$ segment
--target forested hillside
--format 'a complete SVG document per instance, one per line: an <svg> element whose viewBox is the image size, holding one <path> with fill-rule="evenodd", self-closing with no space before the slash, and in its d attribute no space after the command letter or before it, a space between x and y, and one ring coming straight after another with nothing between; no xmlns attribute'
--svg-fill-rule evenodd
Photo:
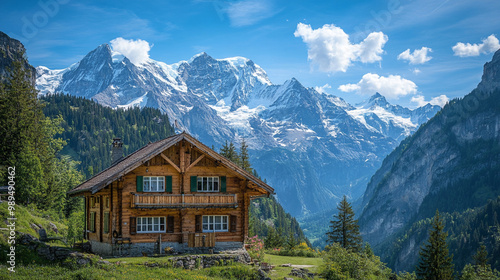
<svg viewBox="0 0 500 280"><path fill-rule="evenodd" d="M310 241L305 236L297 220L288 213L286 213L282 206L277 202L275 198L272 196L268 198L260 198L253 201L250 208L250 227L249 231L251 236L256 235L260 237L268 237L270 232L277 233L284 238L288 238L292 234L297 241L305 242L311 247Z"/></svg>
<svg viewBox="0 0 500 280"><path fill-rule="evenodd" d="M500 196L497 199L491 200L484 206L460 212L448 213L441 213L445 226L444 230L448 232L448 241L450 253L453 254L453 261L455 264L455 269L459 271L468 263L473 263L472 252L476 252L482 244L486 246L492 267L498 270L500 269L500 226L498 222L498 213L500 213ZM419 249L418 245L428 238L428 234L432 222L432 218L428 218L419 221L410 226L397 240L393 240L380 244L377 251L382 253L382 258L388 260L388 265L397 271L405 270L412 271L415 267Z"/></svg>
<svg viewBox="0 0 500 280"><path fill-rule="evenodd" d="M133 108L126 110L120 109L116 110L100 105L93 101L68 95L57 94L44 96L41 100L44 105L43 111L46 117L54 118L60 115L64 121L60 124L64 130L58 136L67 141L67 145L60 153L70 155L72 159L80 162L79 169L88 178L111 165L111 145L113 137L121 137L124 144L124 156L142 147L148 143L165 138L174 134L174 129L170 124L168 116L156 109L148 108Z"/></svg>

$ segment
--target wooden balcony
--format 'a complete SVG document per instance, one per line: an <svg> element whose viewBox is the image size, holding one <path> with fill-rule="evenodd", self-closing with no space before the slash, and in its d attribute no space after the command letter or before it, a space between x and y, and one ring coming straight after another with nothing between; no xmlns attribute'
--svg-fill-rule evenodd
<svg viewBox="0 0 500 280"><path fill-rule="evenodd" d="M237 194L204 193L196 194L142 194L132 193L131 204L132 208L238 208L237 198Z"/></svg>

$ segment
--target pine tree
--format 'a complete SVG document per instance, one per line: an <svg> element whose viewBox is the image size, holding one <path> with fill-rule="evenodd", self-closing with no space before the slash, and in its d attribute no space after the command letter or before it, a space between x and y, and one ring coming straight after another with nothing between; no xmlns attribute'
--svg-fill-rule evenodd
<svg viewBox="0 0 500 280"><path fill-rule="evenodd" d="M362 243L362 239L359 232L359 226L354 218L354 213L350 204L347 200L345 194L342 200L337 207L338 211L337 215L334 215L334 218L331 222L331 231L327 233L328 238L327 241L330 244L335 243L339 243L343 248L352 250L355 252L359 252L361 248Z"/></svg>
<svg viewBox="0 0 500 280"><path fill-rule="evenodd" d="M439 215L439 211L436 211L436 214L434 218L430 232L430 236L425 246L420 251L420 260L417 269L417 273L418 279L433 280L443 280L454 279L454 266L452 262L452 258L449 254L448 247L446 240L448 234L443 231L444 227L443 222Z"/></svg>
<svg viewBox="0 0 500 280"><path fill-rule="evenodd" d="M240 162L240 166L245 170L250 173L254 172L253 171L250 163L248 151L248 144L247 144L245 139L243 138L241 142L240 151L240 156L239 154Z"/></svg>
<svg viewBox="0 0 500 280"><path fill-rule="evenodd" d="M486 267L488 264L488 253L485 245L481 245L479 249L478 249L476 253L473 257L473 259L475 263L475 265L483 267Z"/></svg>

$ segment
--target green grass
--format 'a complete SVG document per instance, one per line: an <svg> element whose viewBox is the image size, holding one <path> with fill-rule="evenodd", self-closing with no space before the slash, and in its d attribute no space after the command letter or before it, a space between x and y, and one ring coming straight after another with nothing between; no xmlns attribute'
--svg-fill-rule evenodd
<svg viewBox="0 0 500 280"><path fill-rule="evenodd" d="M35 237L39 238L38 232L29 225L34 224L40 225L46 230L48 237L61 237L65 234L67 230L67 226L59 221L58 217L54 217L55 215L47 213L37 213L37 211L33 209L28 210L28 209L20 205L15 205L15 218L17 218L16 223L16 231L30 234ZM7 203L0 203L0 219L3 221L7 221L7 218L10 216ZM51 222L56 225L56 226L60 234L57 234L50 229L49 223ZM5 234L0 234L0 241L7 241L7 231L1 231Z"/></svg>
<svg viewBox="0 0 500 280"><path fill-rule="evenodd" d="M282 279L285 277L292 277L289 275L292 269L291 267L280 267L281 264L302 265L312 265L315 267L307 267L308 271L315 273L319 272L319 267L324 263L322 258L295 257L287 256L282 256L266 254L264 260L265 262L269 263L275 267L268 276L272 279Z"/></svg>
<svg viewBox="0 0 500 280"><path fill-rule="evenodd" d="M100 265L80 267L71 267L60 265L49 264L45 265L36 264L30 265L17 265L15 273L2 273L1 279L21 279L32 280L35 274L37 280L88 279L96 280L105 279L143 280L158 279L211 280L222 279L255 280L259 278L255 267L236 263L229 266L217 266L205 269L186 270L178 268L172 268L168 266L168 257L153 258L149 257L138 257L134 258L110 258L111 265ZM283 279L283 277L289 277L292 268L288 267L281 267L278 265L289 263L293 265L311 265L315 266L307 269L312 272L317 272L319 267L322 263L322 258L293 257L287 256L266 255L265 261L277 267L268 275L272 279ZM143 263L158 263L159 267L152 267L144 266ZM0 266L0 271L7 271L7 266Z"/></svg>
<svg viewBox="0 0 500 280"><path fill-rule="evenodd" d="M135 265L115 265L89 266L76 269L55 265L42 266L36 265L16 267L16 273L4 273L1 279L32 280L35 275L37 280L51 280L74 279L86 280L117 279L131 280L172 279L195 280L239 279L254 280L258 279L257 273L250 267L240 264L236 264L225 267L213 267L208 269L188 270L172 268L139 266ZM1 270L7 271L5 267L0 267Z"/></svg>

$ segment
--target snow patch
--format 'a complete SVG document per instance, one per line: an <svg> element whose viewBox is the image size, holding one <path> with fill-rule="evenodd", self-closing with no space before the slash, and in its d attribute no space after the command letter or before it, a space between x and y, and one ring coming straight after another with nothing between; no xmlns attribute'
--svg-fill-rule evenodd
<svg viewBox="0 0 500 280"><path fill-rule="evenodd" d="M134 107L138 107L142 108L146 106L148 99L147 95L149 94L147 93L139 97L128 102L127 104L123 105L118 105L117 108L129 109Z"/></svg>

